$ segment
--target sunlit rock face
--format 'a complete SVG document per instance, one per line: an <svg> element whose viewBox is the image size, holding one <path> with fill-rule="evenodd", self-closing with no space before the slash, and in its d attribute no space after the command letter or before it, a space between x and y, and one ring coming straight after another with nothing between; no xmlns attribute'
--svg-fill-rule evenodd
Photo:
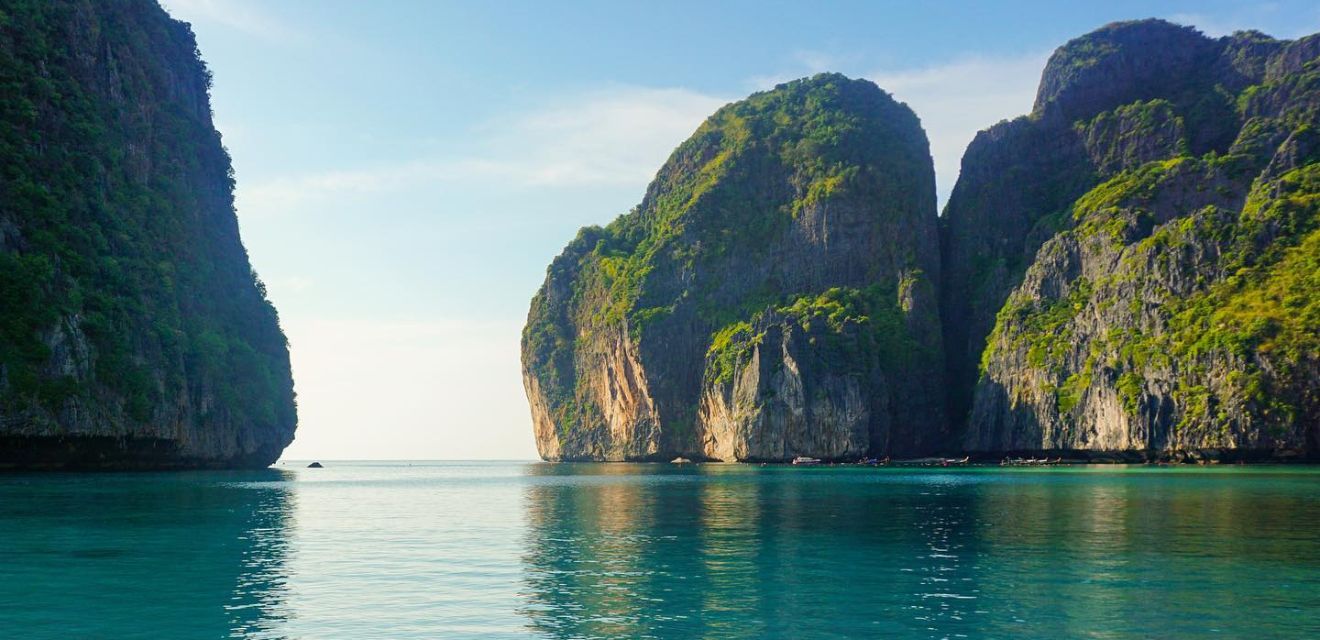
<svg viewBox="0 0 1320 640"><path fill-rule="evenodd" d="M1065 44L1049 59L1032 113L983 130L969 146L944 216L936 221L926 139L913 114L868 83L827 75L791 83L721 109L673 154L637 208L604 228L585 228L554 263L533 303L523 339L524 376L542 457L553 460L784 460L800 455L834 459L936 453L1072 452L1196 458L1314 455L1320 448L1320 220L1320 135L1320 35L1285 42L1251 31L1213 40L1190 28L1149 20L1112 24Z"/></svg>
<svg viewBox="0 0 1320 640"><path fill-rule="evenodd" d="M1320 305L1320 236L1316 236L1320 167L1315 125L1320 107L1320 36L1282 42L1252 31L1214 40L1160 20L1114 24L1067 43L1050 58L1032 115L984 131L970 148L944 219L944 328L950 355L954 413L967 418L961 444L967 451L1136 451L1154 455L1229 457L1314 454L1320 434Z"/></svg>
<svg viewBox="0 0 1320 640"><path fill-rule="evenodd" d="M194 467L260 467L272 463L293 437L296 417L286 340L238 236L230 161L213 126L208 95L210 79L188 25L172 19L154 2L143 0L112 2L20 0L5 3L0 31L0 74L6 86L0 105L0 467L161 468Z"/></svg>
<svg viewBox="0 0 1320 640"><path fill-rule="evenodd" d="M834 458L926 451L947 441L942 389L943 359L935 286L940 269L933 171L926 137L914 113L871 83L835 75L823 75L779 86L717 111L664 164L639 206L604 228L586 228L550 266L545 284L533 300L523 339L524 378L541 456L554 460L666 460L677 457L726 460L783 460L799 455Z"/></svg>

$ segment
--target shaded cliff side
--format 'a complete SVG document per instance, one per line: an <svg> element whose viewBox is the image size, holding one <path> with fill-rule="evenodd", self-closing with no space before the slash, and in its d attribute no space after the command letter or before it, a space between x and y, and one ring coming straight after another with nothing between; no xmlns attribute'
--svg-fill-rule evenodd
<svg viewBox="0 0 1320 640"><path fill-rule="evenodd" d="M1066 44L1050 58L1032 114L981 133L964 158L964 172L948 206L943 226L945 282L942 308L955 386L950 404L961 413L972 397L963 444L970 451L1087 450L1291 455L1315 452L1320 429L1320 279L1320 238L1316 235L1320 188L1315 126L1320 103L1320 36L1287 43L1250 31L1212 40L1189 28L1154 20L1111 25Z"/></svg>
<svg viewBox="0 0 1320 640"><path fill-rule="evenodd" d="M233 209L233 177L229 159L212 124L208 93L210 80L188 25L173 20L153 1L14 0L0 8L0 230L0 466L124 468L264 466L274 461L293 437L296 419L287 348L274 310L249 265Z"/></svg>
<svg viewBox="0 0 1320 640"><path fill-rule="evenodd" d="M726 460L784 460L800 454L831 458L922 453L946 442L942 390L942 350L935 287L939 272L933 169L925 136L913 112L870 83L830 74L789 83L718 110L664 164L639 207L604 228L587 227L551 265L544 285L533 300L522 342L524 375L540 454L550 460L641 460L685 457Z"/></svg>

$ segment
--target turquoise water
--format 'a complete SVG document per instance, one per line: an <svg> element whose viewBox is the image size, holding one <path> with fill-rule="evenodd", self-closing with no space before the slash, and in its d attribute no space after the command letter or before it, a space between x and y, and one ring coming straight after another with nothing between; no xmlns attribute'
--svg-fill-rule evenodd
<svg viewBox="0 0 1320 640"><path fill-rule="evenodd" d="M1219 468L1084 467L1053 469L925 469L492 463L330 464L320 471L288 465L264 472L82 475L0 475L0 637L31 638L977 638L1320 637L1320 469L1273 467Z"/></svg>

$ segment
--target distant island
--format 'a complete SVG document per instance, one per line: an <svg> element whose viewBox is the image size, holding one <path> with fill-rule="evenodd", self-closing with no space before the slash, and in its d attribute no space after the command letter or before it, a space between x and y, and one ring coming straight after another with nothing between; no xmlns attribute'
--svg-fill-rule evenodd
<svg viewBox="0 0 1320 640"><path fill-rule="evenodd" d="M240 240L233 202L234 182L230 160L212 123L209 99L210 78L188 24L171 19L155 1L78 2L66 0L15 0L0 9L0 238L0 468L152 468L268 467L292 440L297 420L286 339Z"/></svg>
<svg viewBox="0 0 1320 640"><path fill-rule="evenodd" d="M720 109L671 155L636 208L604 227L585 227L553 263L530 308L522 339L523 376L541 457L567 461L671 460L784 461L801 455L836 461L881 456L1052 454L1130 459L1300 459L1320 453L1320 41L1320 34L1289 42L1250 31L1212 40L1190 27L1149 20L1112 24L1063 45L1048 60L1032 113L978 133L963 158L961 174L942 216L937 213L932 160L918 115L871 83L831 73L791 82Z"/></svg>

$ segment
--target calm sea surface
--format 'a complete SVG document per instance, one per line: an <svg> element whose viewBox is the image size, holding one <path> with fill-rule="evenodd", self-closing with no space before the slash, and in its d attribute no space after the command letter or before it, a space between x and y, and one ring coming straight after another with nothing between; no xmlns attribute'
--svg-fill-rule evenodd
<svg viewBox="0 0 1320 640"><path fill-rule="evenodd" d="M1213 468L1085 467L1053 469L930 469L488 463L330 463L320 471L290 464L264 472L82 475L0 475L0 637L27 638L960 638L1320 637L1320 469L1277 467Z"/></svg>

